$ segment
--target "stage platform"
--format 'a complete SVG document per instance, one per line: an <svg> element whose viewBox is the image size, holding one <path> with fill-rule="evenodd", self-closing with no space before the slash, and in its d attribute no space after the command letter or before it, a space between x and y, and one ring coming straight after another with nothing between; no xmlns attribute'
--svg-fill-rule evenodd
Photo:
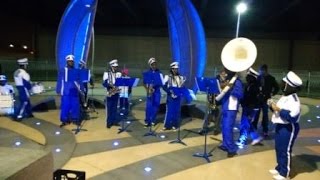
<svg viewBox="0 0 320 180"><path fill-rule="evenodd" d="M47 172L62 169L85 171L87 179L173 179L219 179L228 180L251 179L268 180L273 178L267 171L275 167L274 139L273 127L270 123L271 134L270 138L266 139L258 146L248 145L238 151L239 155L228 159L226 153L217 148L221 141L221 134L213 135L211 131L208 137L208 151L212 151L211 164L203 158L193 157L193 154L198 152L202 153L204 149L204 137L196 133L201 127L205 106L205 95L197 95L198 100L193 102L189 114L183 116L181 130L181 139L187 145L168 143L177 138L177 131L162 131L164 115L162 110L158 116L158 123L154 128L157 136L143 136L148 130L143 127L144 121L145 93L142 87L138 87L133 90L131 114L125 122L131 132L124 132L119 134L117 125L107 130L105 122L106 115L104 109L99 106L96 111L89 113L89 119L82 122L82 127L88 131L82 131L75 135L73 130L76 126L71 124L63 128L59 128L59 110L54 108L40 111L34 113L34 118L25 119L21 122L17 122L5 117L0 117L0 179L15 178L14 174L22 173L25 168L33 168L31 164L38 160L46 164ZM291 178L295 180L320 180L320 101L317 99L301 98L302 104L301 131L293 150L293 164ZM58 98L52 90L42 94L33 96L31 103L35 104L53 98L58 108L60 103ZM103 103L104 95L104 89L95 89L89 96ZM33 175L40 175L46 172L33 171ZM235 130L235 138L238 138L239 133L236 125ZM241 111L236 119L238 125ZM165 94L161 101L165 103ZM43 179L52 179L52 176L48 177Z"/></svg>

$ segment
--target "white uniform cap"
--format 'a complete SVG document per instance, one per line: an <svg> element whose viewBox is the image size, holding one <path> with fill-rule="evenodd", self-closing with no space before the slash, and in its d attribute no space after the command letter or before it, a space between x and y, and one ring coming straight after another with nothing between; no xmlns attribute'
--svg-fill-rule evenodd
<svg viewBox="0 0 320 180"><path fill-rule="evenodd" d="M68 55L65 57L66 61L74 61L75 57L75 56L71 54L69 55Z"/></svg>
<svg viewBox="0 0 320 180"><path fill-rule="evenodd" d="M85 65L86 65L86 62L82 60L80 60L80 64Z"/></svg>
<svg viewBox="0 0 320 180"><path fill-rule="evenodd" d="M156 59L154 57L151 57L148 61L149 67L152 63L156 62Z"/></svg>
<svg viewBox="0 0 320 180"><path fill-rule="evenodd" d="M250 69L248 70L247 75L251 75L255 77L256 79L259 75L259 73L252 68L248 68Z"/></svg>
<svg viewBox="0 0 320 180"><path fill-rule="evenodd" d="M302 85L302 81L300 77L295 74L294 72L290 71L289 71L287 75L285 75L287 76L283 78L283 82L284 81L289 85L292 87L297 87Z"/></svg>
<svg viewBox="0 0 320 180"><path fill-rule="evenodd" d="M116 59L112 60L109 62L109 64L112 68L113 67L117 67L118 65L118 60Z"/></svg>
<svg viewBox="0 0 320 180"><path fill-rule="evenodd" d="M179 68L179 63L178 62L174 62L170 64L170 67L173 68Z"/></svg>
<svg viewBox="0 0 320 180"><path fill-rule="evenodd" d="M5 75L0 75L0 81L6 81L7 79Z"/></svg>
<svg viewBox="0 0 320 180"><path fill-rule="evenodd" d="M21 58L23 59L18 59L17 62L19 65L27 65L28 63L28 59L26 58Z"/></svg>

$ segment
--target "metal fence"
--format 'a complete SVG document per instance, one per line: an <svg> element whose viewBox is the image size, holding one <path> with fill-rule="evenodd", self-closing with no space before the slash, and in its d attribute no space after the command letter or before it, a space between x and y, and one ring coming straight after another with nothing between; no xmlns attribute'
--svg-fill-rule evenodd
<svg viewBox="0 0 320 180"><path fill-rule="evenodd" d="M30 74L32 81L56 81L57 75L56 61L52 60L47 61L33 61L29 62L28 71ZM302 78L303 82L303 86L299 96L314 97L320 97L320 72L312 72L305 70L295 70L295 72ZM96 82L102 81L103 73L107 70L108 64L103 61L98 61L93 64L89 62L88 66L93 73ZM141 78L143 71L148 68L147 64L143 63L136 62L125 63L125 67L129 68L129 73L131 77L136 77ZM13 81L13 74L17 67L16 61L12 60L1 60L0 63L2 67L2 73L6 75L9 81ZM287 71L282 69L270 69L270 74L274 76L278 82L281 82L282 78L286 75ZM218 73L222 66L217 66L209 69L207 66L204 76L213 77ZM169 72L168 65L158 64L159 68L161 69L164 74ZM121 65L119 68L122 69Z"/></svg>

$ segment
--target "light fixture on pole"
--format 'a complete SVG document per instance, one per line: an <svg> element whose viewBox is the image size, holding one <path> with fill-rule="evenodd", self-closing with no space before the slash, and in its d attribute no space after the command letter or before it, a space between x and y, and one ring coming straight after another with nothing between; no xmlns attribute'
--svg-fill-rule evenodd
<svg viewBox="0 0 320 180"><path fill-rule="evenodd" d="M247 10L247 6L244 2L240 2L236 7L236 9L238 13L237 27L236 32L236 38L238 38L239 29L240 23L240 18L241 14L245 12Z"/></svg>

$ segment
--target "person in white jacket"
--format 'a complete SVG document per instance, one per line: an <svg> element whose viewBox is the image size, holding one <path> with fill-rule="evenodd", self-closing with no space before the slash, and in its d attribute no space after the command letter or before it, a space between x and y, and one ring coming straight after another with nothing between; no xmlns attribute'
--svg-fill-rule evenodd
<svg viewBox="0 0 320 180"><path fill-rule="evenodd" d="M283 180L288 179L291 167L292 153L292 149L296 138L299 132L299 122L301 110L301 106L299 98L297 94L302 84L302 80L294 72L290 71L282 80L283 84L282 87L283 95L276 104L271 98L267 102L270 108L273 110L272 121L275 125L275 149L276 153L277 165L274 169L269 170L270 173L273 174L273 178L277 180Z"/></svg>
<svg viewBox="0 0 320 180"><path fill-rule="evenodd" d="M16 119L16 120L20 121L24 118L33 117L32 111L32 107L30 101L30 96L29 91L30 91L32 87L30 79L30 76L26 70L27 68L28 63L28 59L26 58L22 58L24 59L18 59L17 62L19 66L19 67L14 73L14 79L15 83L19 96L19 102L20 104L17 110Z"/></svg>

